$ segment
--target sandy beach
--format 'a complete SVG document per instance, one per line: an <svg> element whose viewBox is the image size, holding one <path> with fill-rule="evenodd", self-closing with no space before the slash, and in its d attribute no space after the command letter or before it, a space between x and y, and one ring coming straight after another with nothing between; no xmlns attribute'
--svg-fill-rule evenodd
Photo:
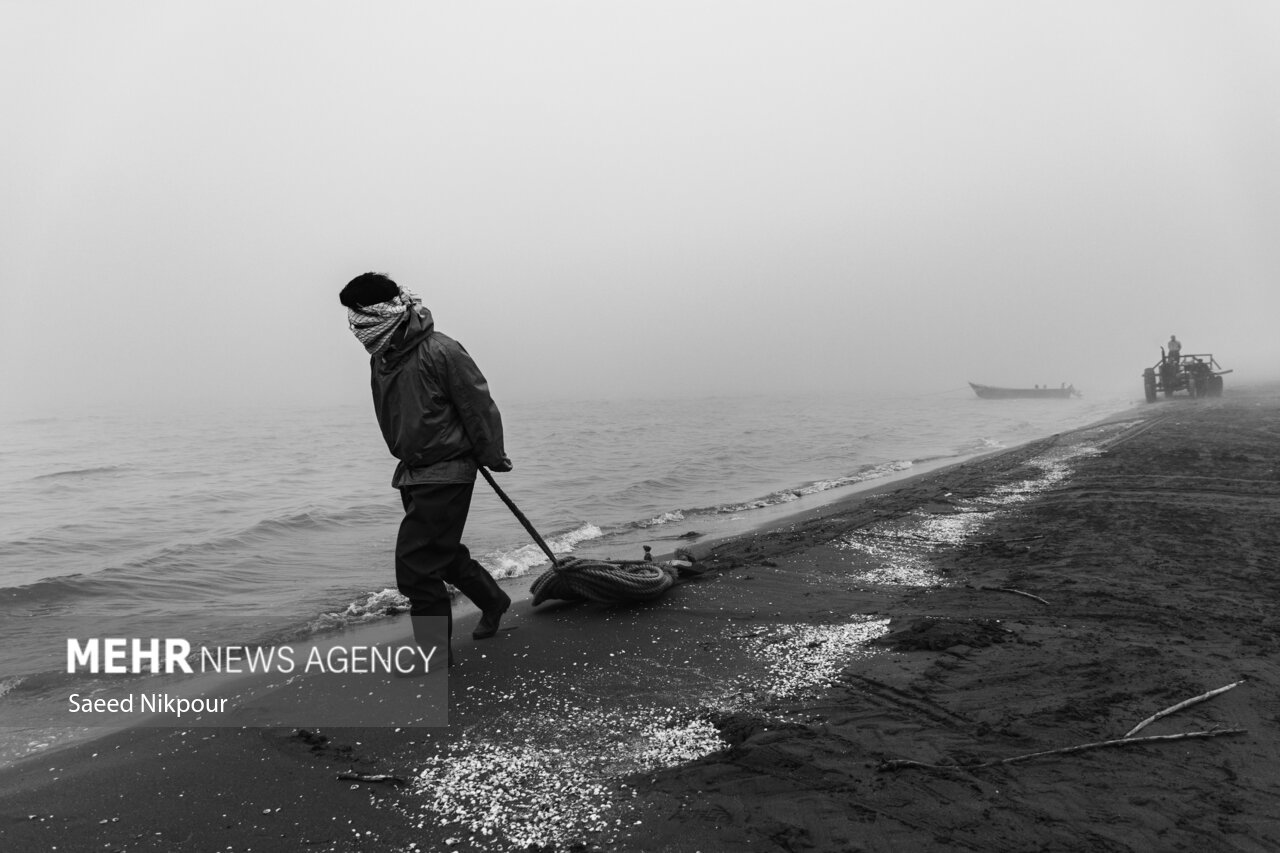
<svg viewBox="0 0 1280 853"><path fill-rule="evenodd" d="M1175 399L1128 410L1110 421L852 496L753 535L691 546L704 572L652 604L624 607L518 601L496 639L471 642L469 615L459 621L448 728L272 729L133 729L46 754L0 772L0 849L27 851L845 850L1260 851L1280 849L1278 717L1280 620L1280 387L1231 388L1220 400ZM1231 684L1230 689L1178 708L1133 731L1152 716Z"/></svg>

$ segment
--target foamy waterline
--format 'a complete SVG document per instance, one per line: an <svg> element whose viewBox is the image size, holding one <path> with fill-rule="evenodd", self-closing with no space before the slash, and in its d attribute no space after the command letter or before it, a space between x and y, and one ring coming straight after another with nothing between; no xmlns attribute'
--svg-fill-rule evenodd
<svg viewBox="0 0 1280 853"><path fill-rule="evenodd" d="M722 516L778 507L807 497L863 484L912 470L918 462L941 462L945 459L898 460L870 466L848 476L813 481L793 489L780 490L757 500L698 509L668 511L645 520L621 525L607 531L592 523L586 523L544 540L557 556L571 554L582 543L603 540L613 534L629 530L655 530L677 522L692 523L700 516ZM918 585L939 582L927 558L913 542L900 542L897 549L890 543L852 539L841 546L858 548L881 559L883 570L871 580L880 583ZM390 588L366 595L339 611L325 613L310 626L313 631L333 630L389 617L408 609L408 600ZM495 578L506 579L525 577L550 565L548 558L539 546L531 543L508 549L497 549L479 556L478 560ZM969 531L981 524L980 517L975 514L964 517L943 519L928 515L917 522L921 530L905 536L943 535L942 530L951 530L962 525ZM1017 500L1022 492L1044 487L1045 483L1019 483L1000 492L1009 500ZM976 452L998 449L996 442L984 438L970 450ZM1052 482L1064 475L1056 469L1051 476ZM961 537L953 532L954 544L959 544Z"/></svg>
<svg viewBox="0 0 1280 853"><path fill-rule="evenodd" d="M409 600L394 589L384 588L346 606L343 610L323 613L308 626L310 632L326 632L382 620L408 610Z"/></svg>
<svg viewBox="0 0 1280 853"><path fill-rule="evenodd" d="M867 482L910 469L914 463L908 460L900 460L870 467L856 473L846 476L815 481L795 488L781 490L761 498L743 503L726 505L710 511L721 513L734 513L766 508L780 504L793 502L803 497Z"/></svg>

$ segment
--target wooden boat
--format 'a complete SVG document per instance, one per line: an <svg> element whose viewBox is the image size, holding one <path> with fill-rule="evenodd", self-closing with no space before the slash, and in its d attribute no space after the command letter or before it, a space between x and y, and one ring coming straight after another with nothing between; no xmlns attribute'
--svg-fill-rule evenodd
<svg viewBox="0 0 1280 853"><path fill-rule="evenodd" d="M985 385L969 382L978 397L988 399L1037 398L1048 399L1065 399L1081 395L1071 384L1057 388L1008 388Z"/></svg>

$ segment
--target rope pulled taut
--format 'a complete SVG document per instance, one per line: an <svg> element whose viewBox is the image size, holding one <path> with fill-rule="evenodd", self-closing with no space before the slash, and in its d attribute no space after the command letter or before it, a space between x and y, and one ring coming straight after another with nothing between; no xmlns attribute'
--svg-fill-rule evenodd
<svg viewBox="0 0 1280 853"><path fill-rule="evenodd" d="M481 465L478 470L501 499L530 534L541 549L555 567L558 563L557 558L538 532L527 518L519 509L509 496L503 491L495 481L491 473Z"/></svg>
<svg viewBox="0 0 1280 853"><path fill-rule="evenodd" d="M646 561L604 561L556 556L527 518L497 484L488 470L482 466L478 469L497 494L530 534L551 562L552 568L540 576L531 587L534 607L549 599L584 600L607 603L644 602L658 598L674 585L681 565L695 575L688 560L669 566L662 566L651 561L650 547L645 547Z"/></svg>
<svg viewBox="0 0 1280 853"><path fill-rule="evenodd" d="M575 601L584 600L611 604L650 601L660 597L676 583L676 569L645 561L602 561L568 557L559 559L558 564L537 578L531 588L534 606L551 599Z"/></svg>

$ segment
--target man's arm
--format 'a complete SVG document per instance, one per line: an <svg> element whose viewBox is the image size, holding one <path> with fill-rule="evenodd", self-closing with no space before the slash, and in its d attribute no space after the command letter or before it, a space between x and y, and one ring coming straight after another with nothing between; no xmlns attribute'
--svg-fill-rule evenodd
<svg viewBox="0 0 1280 853"><path fill-rule="evenodd" d="M455 341L448 349L447 372L450 395L474 448L477 463L496 471L510 471L512 466L505 452L502 419L497 406L490 394L487 381L474 361L461 344Z"/></svg>

